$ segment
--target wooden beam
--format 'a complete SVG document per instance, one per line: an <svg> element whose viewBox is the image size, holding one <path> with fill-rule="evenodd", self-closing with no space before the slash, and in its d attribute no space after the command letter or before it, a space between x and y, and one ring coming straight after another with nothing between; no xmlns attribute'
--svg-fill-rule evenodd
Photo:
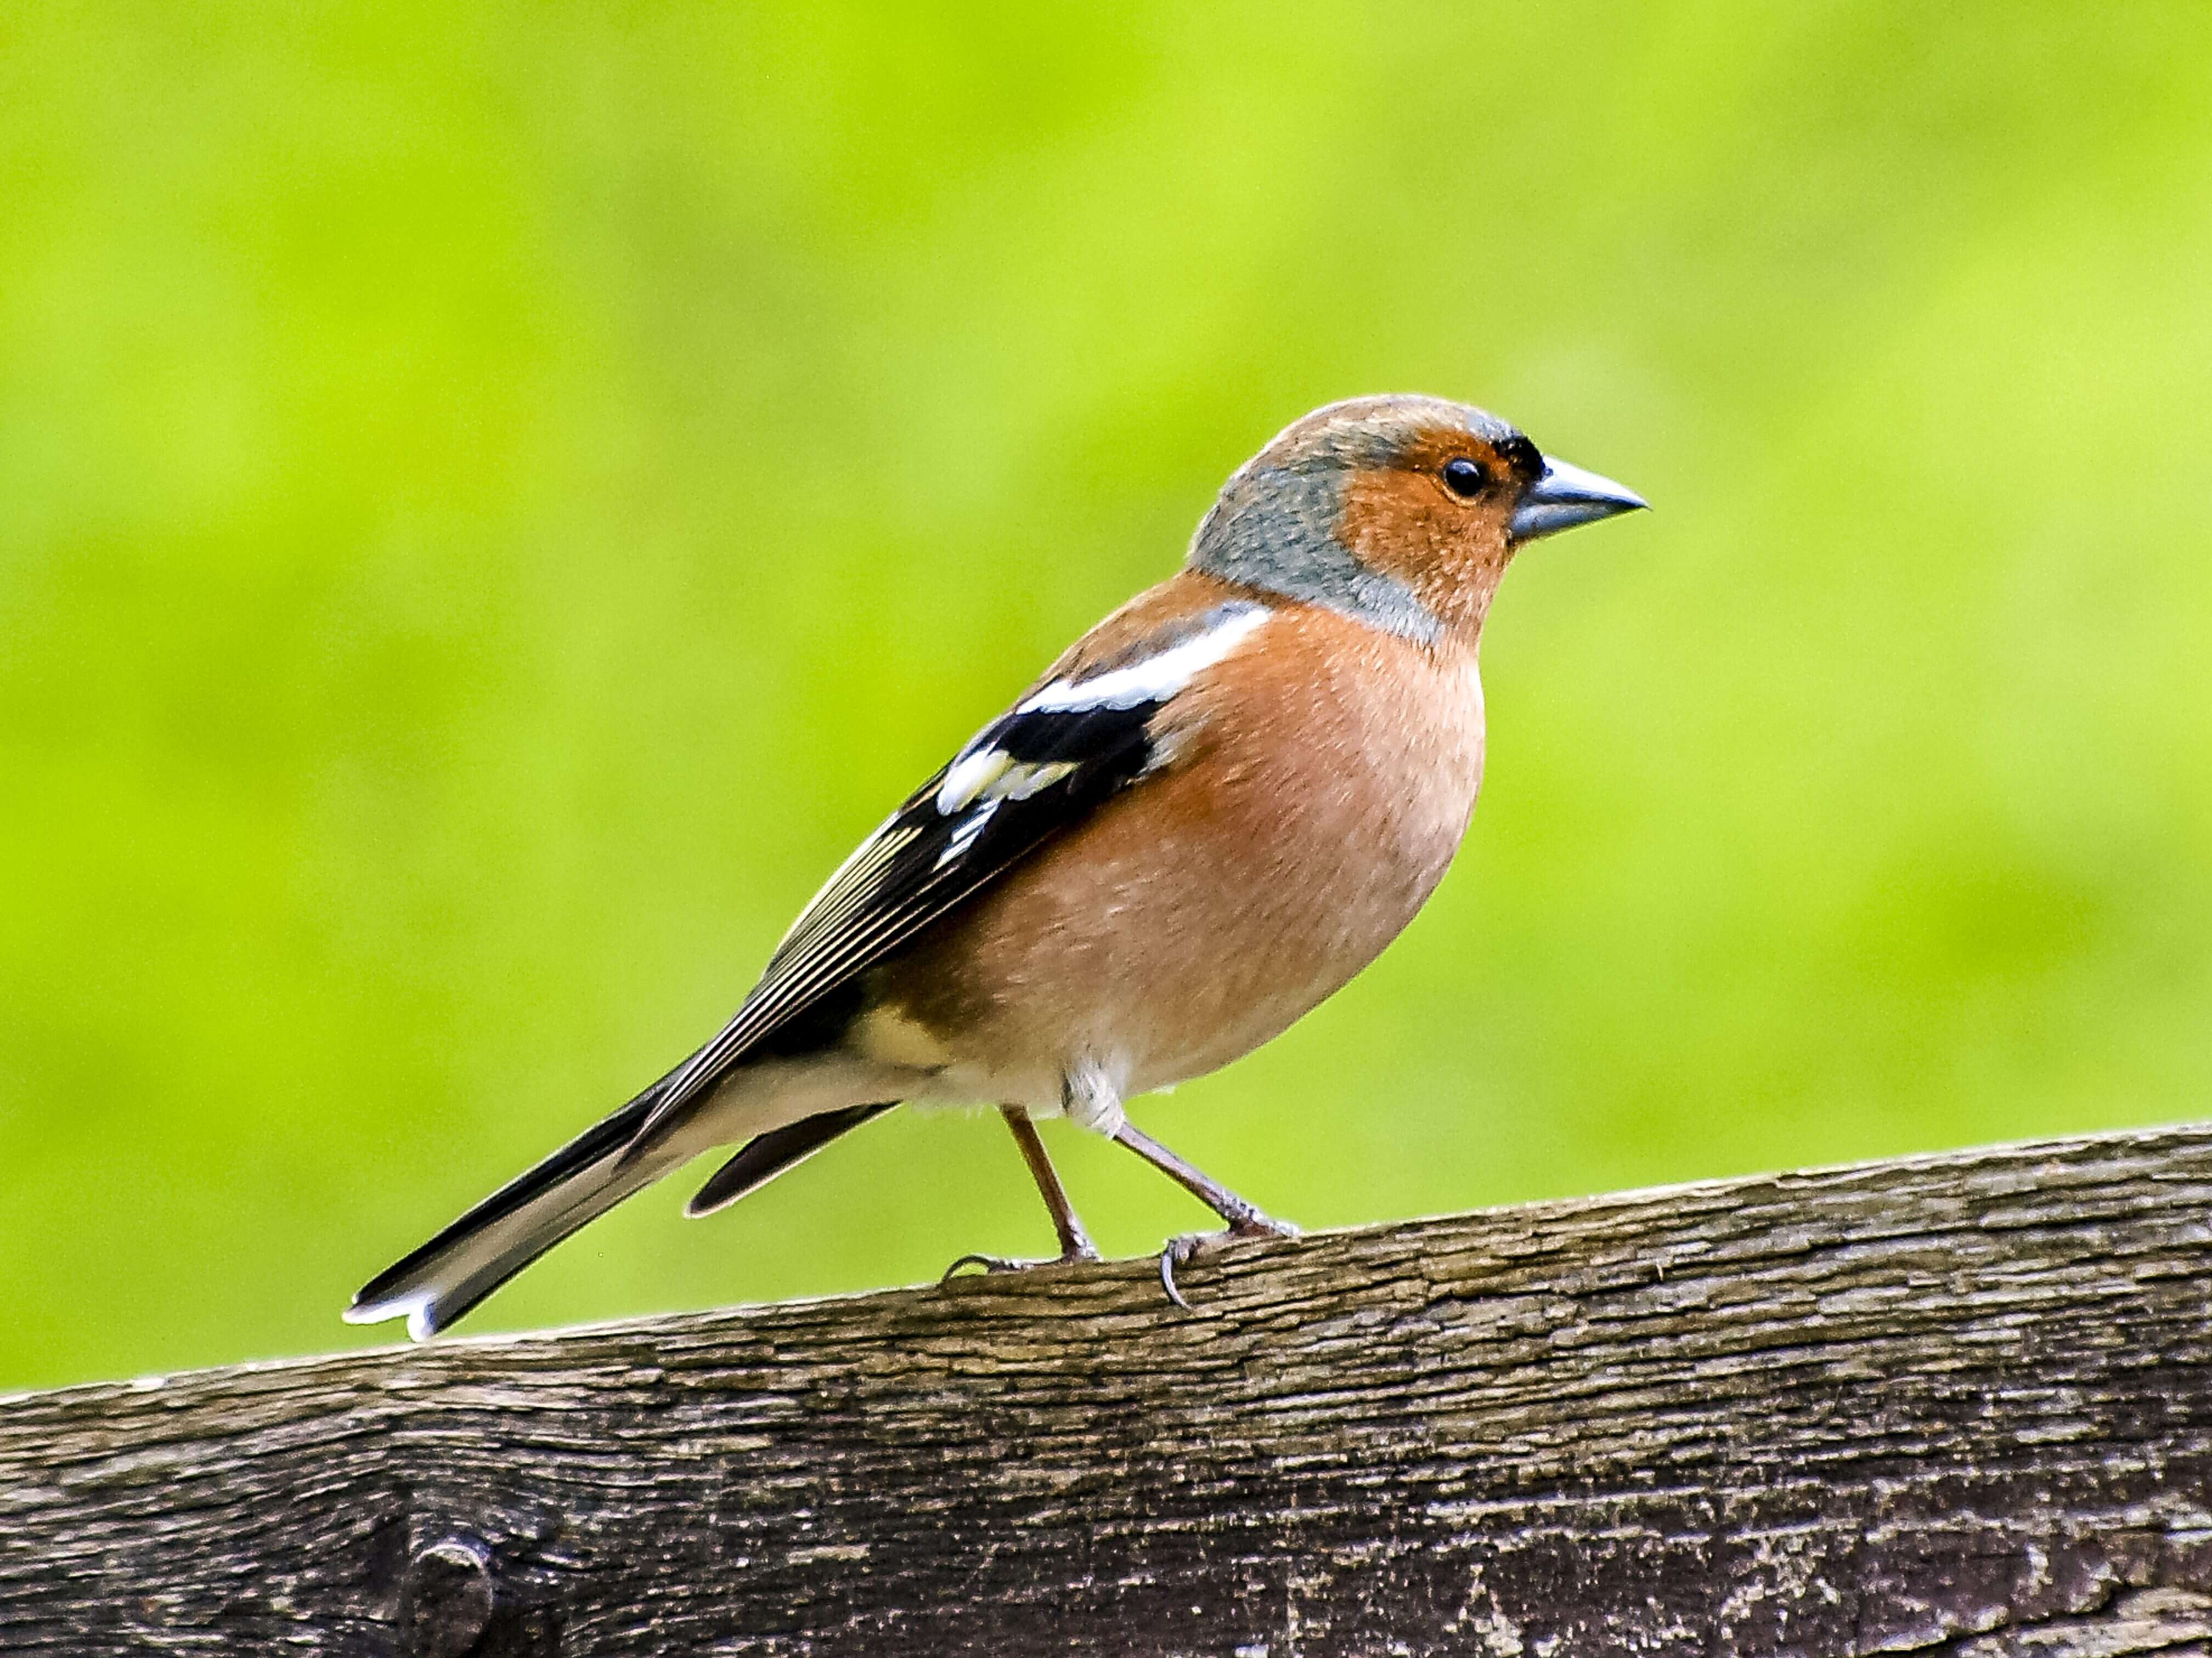
<svg viewBox="0 0 2212 1658"><path fill-rule="evenodd" d="M1166 1304L1150 1262L270 1364L19 1396L0 1403L0 1651L388 1654L1212 1654L1274 1658L1448 1651L1565 1658L1616 1653L2111 1655L2212 1652L2212 1130L2192 1127L1534 1206L1228 1249L1182 1275L1195 1313Z"/></svg>

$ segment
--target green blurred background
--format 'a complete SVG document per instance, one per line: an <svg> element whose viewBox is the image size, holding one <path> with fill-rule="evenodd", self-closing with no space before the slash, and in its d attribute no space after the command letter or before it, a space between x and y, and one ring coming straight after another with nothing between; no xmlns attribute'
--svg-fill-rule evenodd
<svg viewBox="0 0 2212 1658"><path fill-rule="evenodd" d="M1462 859L1426 914L1379 966L1269 1050L1139 1111L1147 1126L1270 1208L1311 1226L2205 1114L2212 1053L2212 13L2204 7L1710 3L1677 7L1051 9L349 7L18 8L0 22L0 1386L51 1383L380 1339L336 1318L363 1278L677 1058L729 1012L793 909L878 816L1096 616L1169 570L1222 477L1283 422L1324 399L1387 388L1467 397L1649 495L1657 512L1533 550L1510 579L1490 629L1491 781ZM1048 1248L1042 1213L995 1119L896 1114L729 1214L690 1225L661 1189L563 1247L465 1327L480 1330L920 1280L963 1250ZM1048 1130L1102 1242L1133 1254L1202 1217L1132 1158Z"/></svg>

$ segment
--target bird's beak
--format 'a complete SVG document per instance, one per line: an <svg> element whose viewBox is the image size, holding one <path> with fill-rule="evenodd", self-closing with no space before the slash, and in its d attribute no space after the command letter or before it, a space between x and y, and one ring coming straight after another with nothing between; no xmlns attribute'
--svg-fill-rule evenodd
<svg viewBox="0 0 2212 1658"><path fill-rule="evenodd" d="M1509 532L1513 542L1523 542L1649 506L1641 497L1620 484L1558 459L1547 458L1542 475L1525 489L1510 521Z"/></svg>

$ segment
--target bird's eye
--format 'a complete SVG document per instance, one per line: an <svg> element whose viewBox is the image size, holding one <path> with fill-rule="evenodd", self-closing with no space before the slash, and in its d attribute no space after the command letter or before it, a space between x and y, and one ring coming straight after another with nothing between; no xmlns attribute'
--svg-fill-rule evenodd
<svg viewBox="0 0 2212 1658"><path fill-rule="evenodd" d="M1455 495L1463 499L1472 498L1483 491L1489 481L1486 470L1479 463L1465 458L1456 458L1447 462L1442 470L1442 477L1447 488Z"/></svg>

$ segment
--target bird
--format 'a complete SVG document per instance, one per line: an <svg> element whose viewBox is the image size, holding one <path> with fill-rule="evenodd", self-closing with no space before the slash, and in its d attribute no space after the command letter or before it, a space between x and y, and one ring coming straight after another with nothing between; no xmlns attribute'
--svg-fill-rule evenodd
<svg viewBox="0 0 2212 1658"><path fill-rule="evenodd" d="M1127 1102L1216 1070L1271 1040L1362 971L1421 909L1462 842L1482 779L1485 725L1477 648L1498 582L1519 549L1542 537L1646 507L1633 490L1547 454L1514 426L1473 405L1397 393L1333 402L1291 423L1231 476L1193 534L1182 567L1093 626L868 835L800 912L727 1024L664 1076L366 1284L343 1315L356 1324L403 1317L417 1341L442 1332L543 1253L626 1198L707 1152L736 1148L689 1199L688 1215L714 1212L898 1105L996 1107L1011 1131L1052 1219L1062 1262L1099 1259L1035 1126L1058 1116L1130 1150L1214 1211L1224 1230L1172 1238L1158 1257L1166 1295L1187 1306L1174 1274L1217 1239L1297 1233L1139 1129ZM969 1254L953 1264L1006 1272L1045 1263Z"/></svg>

